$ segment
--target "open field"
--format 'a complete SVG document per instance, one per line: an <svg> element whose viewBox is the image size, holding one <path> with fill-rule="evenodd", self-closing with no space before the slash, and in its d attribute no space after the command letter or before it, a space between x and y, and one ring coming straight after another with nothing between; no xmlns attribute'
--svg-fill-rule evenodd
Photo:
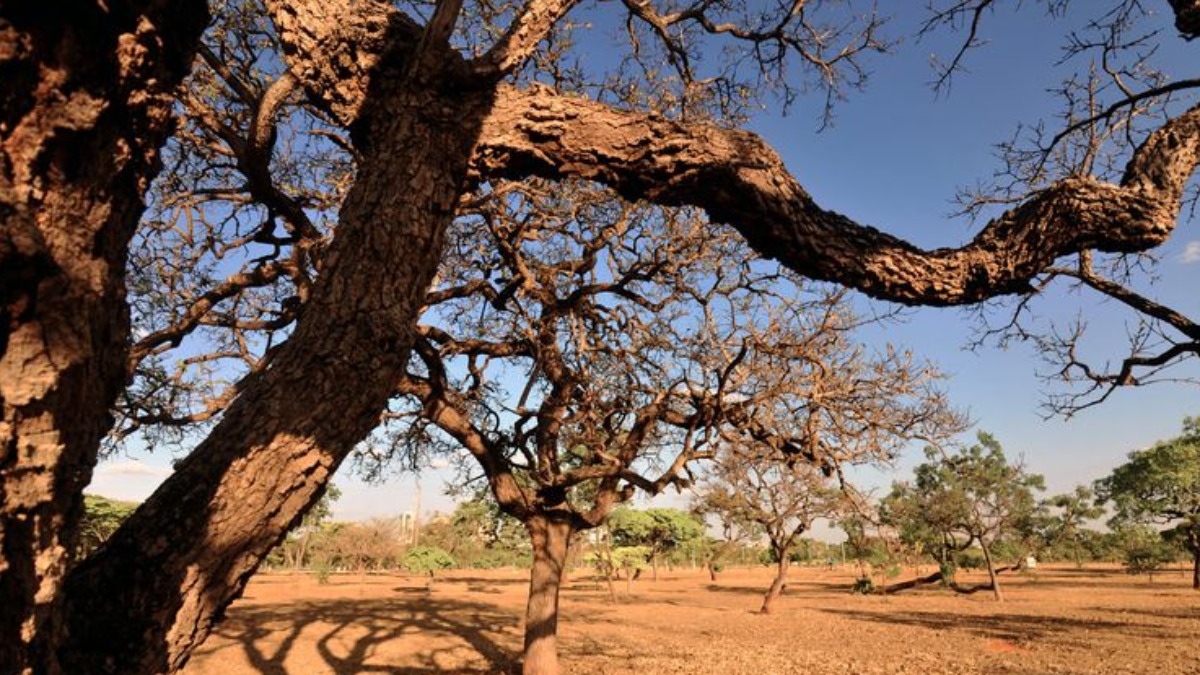
<svg viewBox="0 0 1200 675"><path fill-rule="evenodd" d="M671 673L733 674L818 673L872 674L1061 673L1200 674L1200 594L1189 589L1189 577L1175 570L1155 577L1154 582L1128 576L1118 569L1059 566L1021 575L1005 575L1007 602L996 604L988 592L963 597L932 587L889 597L849 595L853 572L793 568L788 588L770 617L754 614L770 578L768 569L730 569L713 585L701 571L666 573L658 582L640 581L616 604L609 603L607 591L581 569L564 587L560 628L560 654L565 672L614 674ZM306 675L366 673L511 673L521 644L521 621L527 582L519 571L448 572L428 588L423 578L401 576L336 576L322 586L306 575L259 574L185 671L189 675Z"/></svg>

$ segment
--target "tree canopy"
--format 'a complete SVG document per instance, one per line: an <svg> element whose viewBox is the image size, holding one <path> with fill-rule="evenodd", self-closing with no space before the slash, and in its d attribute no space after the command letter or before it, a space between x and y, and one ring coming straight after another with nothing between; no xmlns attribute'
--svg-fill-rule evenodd
<svg viewBox="0 0 1200 675"><path fill-rule="evenodd" d="M767 7L702 2L676 8L641 2L389 3L349 0L274 0L258 5L182 0L174 3L16 4L0 9L0 153L0 448L4 448L0 513L7 563L0 571L0 618L0 670L157 672L181 667L265 556L318 498L335 469L381 421L421 335L416 326L460 208L501 180L579 180L601 185L627 201L667 208L688 207L734 229L755 251L797 273L905 304L956 305L1035 291L1047 278L1075 269L1089 288L1093 253L1117 255L1154 248L1175 229L1200 152L1200 110L1183 96L1196 82L1167 79L1144 65L1156 39L1134 38L1143 3L1119 1L1090 26L1101 38L1079 40L1075 50L1107 65L1063 88L1067 113L1060 132L1008 155L1013 180L979 201L1004 207L960 248L924 249L822 207L760 137L738 128L755 105L815 93L831 103L863 79L865 56L888 48L883 18L870 3L789 3ZM201 425L203 440L96 555L72 566L82 495L116 407L127 430ZM967 26L962 49L946 63L945 77L960 69L994 0L935 2L926 29ZM173 201L150 198L176 215L138 230L148 188L164 160L192 183ZM1195 334L1159 306L1132 304L1190 339L1125 364L1151 367L1194 352ZM624 23L624 40L614 60L587 60L579 33ZM188 114L175 140L206 148L207 157L162 151L177 110ZM1197 1L1169 0L1179 32L1198 36ZM136 238L152 230L165 234L170 256L133 248ZM533 649L525 662L528 672L555 672L552 651ZM174 285L146 288L139 271L176 270ZM1083 372L1103 389L1136 380L1124 367L1113 376ZM192 352L198 328L222 347ZM341 150L331 161L308 160L331 147ZM318 153L301 151L314 138L326 139ZM140 325L131 332L128 288ZM176 85L191 73L188 90L176 97ZM159 311L141 311L158 295ZM494 279L498 299L508 282Z"/></svg>
<svg viewBox="0 0 1200 675"><path fill-rule="evenodd" d="M1155 444L1150 448L1130 452L1127 462L1115 468L1110 475L1097 481L1095 485L1101 503L1111 502L1115 510L1114 523L1144 523L1174 526L1170 536L1175 538L1194 556L1193 588L1200 590L1200 419L1186 418L1181 435Z"/></svg>
<svg viewBox="0 0 1200 675"><path fill-rule="evenodd" d="M993 558L994 547L1002 537L1032 535L1038 506L1033 491L1045 489L1042 476L1028 473L1021 464L1009 463L998 440L985 432L979 432L978 443L954 452L946 452L933 448L926 450L927 461L916 467L913 483L896 483L884 504L885 518L913 543L923 542L927 550L935 551L944 565L950 562L950 554L977 545L983 553L996 599L1003 600Z"/></svg>

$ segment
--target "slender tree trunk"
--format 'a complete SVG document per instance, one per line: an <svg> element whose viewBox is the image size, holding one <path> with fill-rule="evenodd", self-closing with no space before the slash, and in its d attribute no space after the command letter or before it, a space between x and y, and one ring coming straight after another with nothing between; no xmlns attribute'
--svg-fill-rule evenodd
<svg viewBox="0 0 1200 675"><path fill-rule="evenodd" d="M613 570L611 566L606 566L605 571L605 579L610 600L613 604L616 604L617 598L613 576Z"/></svg>
<svg viewBox="0 0 1200 675"><path fill-rule="evenodd" d="M84 487L90 480L100 441L111 425L109 409L124 384L129 327L123 278L128 246L142 211L144 190L160 168L158 151L170 131L173 90L186 73L208 17L204 0L137 4L117 0L109 3L68 2L64 3L9 2L0 7L0 516L0 673L59 673L54 651L61 635L61 585L75 548Z"/></svg>
<svg viewBox="0 0 1200 675"><path fill-rule="evenodd" d="M181 668L271 549L321 496L324 485L352 448L375 427L407 364L416 316L440 258L443 237L457 203L477 122L487 110L485 97L448 87L446 92L379 90L353 131L360 157L356 180L342 208L339 225L313 295L290 337L261 376L248 382L215 429L97 555L85 562L69 579L69 642L61 655L72 673L156 673ZM400 86L410 81L398 72L382 79Z"/></svg>
<svg viewBox="0 0 1200 675"><path fill-rule="evenodd" d="M307 554L308 543L312 533L306 528L299 539L297 545L297 549L295 553L295 559L293 563L293 569L298 570L303 569L305 558Z"/></svg>
<svg viewBox="0 0 1200 675"><path fill-rule="evenodd" d="M770 587L764 597L762 606L760 610L760 614L770 614L772 604L781 594L785 586L788 569L790 564L788 547L781 547L776 550L779 559L777 563L776 574Z"/></svg>
<svg viewBox="0 0 1200 675"><path fill-rule="evenodd" d="M531 537L534 556L526 616L522 675L558 675L560 671L558 660L556 639L557 633L559 592L563 576L568 547L573 530L565 511L534 515L526 524Z"/></svg>
<svg viewBox="0 0 1200 675"><path fill-rule="evenodd" d="M599 554L602 558L603 572L610 598L610 600L614 605L617 601L617 595L615 590L614 577L616 573L616 569L612 555L611 547L605 540L603 544L599 549Z"/></svg>
<svg viewBox="0 0 1200 675"><path fill-rule="evenodd" d="M1003 602L1004 598L1000 586L997 573L988 546L981 542L981 546L988 572L991 587L994 597L997 602Z"/></svg>
<svg viewBox="0 0 1200 675"><path fill-rule="evenodd" d="M1192 588L1195 590L1200 590L1200 545L1193 546L1193 565Z"/></svg>

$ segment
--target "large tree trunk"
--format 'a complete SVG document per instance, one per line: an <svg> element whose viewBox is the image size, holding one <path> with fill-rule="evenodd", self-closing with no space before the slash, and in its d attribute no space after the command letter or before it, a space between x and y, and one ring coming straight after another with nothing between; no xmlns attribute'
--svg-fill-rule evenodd
<svg viewBox="0 0 1200 675"><path fill-rule="evenodd" d="M776 550L778 557L776 575L770 587L764 596L763 603L760 610L760 614L770 614L772 604L781 594L786 583L786 579L789 566L789 551L788 547L783 547Z"/></svg>
<svg viewBox="0 0 1200 675"><path fill-rule="evenodd" d="M1004 598L998 580L997 572L989 549L987 545L981 542L981 546L988 572L990 584L994 597L997 602L1003 602Z"/></svg>
<svg viewBox="0 0 1200 675"><path fill-rule="evenodd" d="M559 593L570 539L573 531L567 512L533 515L526 524L531 537L534 557L527 608L522 675L557 675L560 671L557 652L557 634Z"/></svg>
<svg viewBox="0 0 1200 675"><path fill-rule="evenodd" d="M111 424L109 409L126 380L126 349L129 327L123 282L128 245L143 209L142 195L159 168L158 151L170 131L173 90L186 73L208 17L204 0L130 3L116 2L3 3L0 14L0 609L0 673L59 673L53 652L60 635L61 584L75 546L84 486L89 483L101 440Z"/></svg>
<svg viewBox="0 0 1200 675"><path fill-rule="evenodd" d="M292 335L263 374L247 383L214 431L96 555L84 562L68 581L69 641L60 655L73 673L159 673L181 667L263 559L318 498L330 476L355 445L374 428L407 363L417 313L440 258L443 236L454 214L477 122L485 112L486 97L466 92L387 91L382 83L353 133L360 156L356 182L348 195L317 286ZM406 85L399 72L381 80Z"/></svg>

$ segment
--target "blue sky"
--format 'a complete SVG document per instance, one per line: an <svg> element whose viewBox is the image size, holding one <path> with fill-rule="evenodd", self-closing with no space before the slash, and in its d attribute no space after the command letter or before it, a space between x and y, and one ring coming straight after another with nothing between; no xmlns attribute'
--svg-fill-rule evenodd
<svg viewBox="0 0 1200 675"><path fill-rule="evenodd" d="M822 205L927 247L960 245L976 230L966 219L949 217L956 189L989 177L997 166L993 146L1010 137L1018 124L1051 118L1058 105L1048 92L1077 64L1054 67L1064 35L1078 23L1078 17L1050 18L1034 3L1025 3L1021 13L1004 10L989 16L983 28L989 43L968 56L968 72L958 77L949 93L936 97L927 85L932 77L928 57L952 49L954 35L902 43L893 55L871 59L869 86L838 105L834 127L818 132L819 103L797 105L787 117L765 112L749 125L778 149L793 173ZM1046 385L1035 375L1041 364L1029 348L964 350L972 336L970 319L961 309L912 310L905 322L867 336L877 345L890 340L934 361L953 378L946 384L952 402L970 411L979 428L994 433L1011 456L1022 456L1030 470L1046 475L1049 492L1064 491L1104 475L1130 451L1178 433L1183 416L1200 414L1200 389L1193 385L1161 385L1117 392L1109 401L1070 420L1044 420L1039 407ZM1200 303L1194 291L1200 278L1200 236L1194 223L1184 223L1162 250L1161 279L1153 293L1191 316L1200 315ZM346 474L336 479L345 494L335 508L337 518L354 519L393 515L413 508L415 477L402 475L381 486L368 487ZM111 459L98 467L91 491L119 498L143 499L168 472L169 455L137 455ZM1127 317L1109 302L1060 298L1038 306L1041 313L1067 321L1081 311L1092 323L1098 353L1120 354ZM449 510L452 502L441 494L443 478L435 472L423 477L422 511ZM1174 64L1183 78L1188 47L1168 29L1158 61L1169 71ZM894 472L861 472L862 480L879 486L904 476L921 455L915 448ZM891 26L893 34L912 33L913 21L901 19ZM1105 3L1073 3L1077 15Z"/></svg>

